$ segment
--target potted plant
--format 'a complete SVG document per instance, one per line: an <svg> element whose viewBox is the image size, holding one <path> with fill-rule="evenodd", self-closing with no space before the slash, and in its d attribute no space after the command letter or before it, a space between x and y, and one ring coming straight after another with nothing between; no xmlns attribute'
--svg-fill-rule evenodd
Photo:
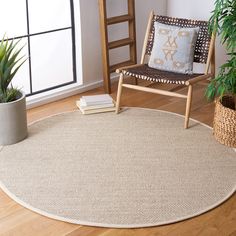
<svg viewBox="0 0 236 236"><path fill-rule="evenodd" d="M8 145L16 143L24 139L27 135L27 130L26 107L26 101L24 93L18 89L13 87L11 82L17 72L24 62L25 62L24 57L18 57L23 48L16 49L19 41L15 42L13 39L10 43L5 37L1 40L0 47L0 145Z"/></svg>
<svg viewBox="0 0 236 236"><path fill-rule="evenodd" d="M221 143L232 147L236 147L236 113L235 109L236 87L236 0L215 0L215 7L212 13L209 26L210 31L221 36L221 42L226 48L228 57L228 61L220 67L220 70L217 76L213 79L211 81L207 88L206 93L208 99L212 100L217 96L216 102L215 115L214 113L213 131L215 138Z"/></svg>

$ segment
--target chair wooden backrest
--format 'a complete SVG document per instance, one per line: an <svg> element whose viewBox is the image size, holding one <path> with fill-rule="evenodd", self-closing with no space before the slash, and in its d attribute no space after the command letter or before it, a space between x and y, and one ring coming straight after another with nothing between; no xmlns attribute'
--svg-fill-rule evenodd
<svg viewBox="0 0 236 236"><path fill-rule="evenodd" d="M215 37L212 37L208 30L208 23L207 21L178 18L171 17L167 16L154 15L153 11L150 16L149 22L146 35L144 42L141 64L147 63L151 54L153 46L154 40L155 31L154 24L155 22L159 22L165 24L183 27L188 27L190 28L195 27L199 27L199 31L198 36L195 47L194 58L194 62L198 63L209 64L210 64L211 57L214 52L214 49ZM206 69L208 73L209 66L208 64Z"/></svg>

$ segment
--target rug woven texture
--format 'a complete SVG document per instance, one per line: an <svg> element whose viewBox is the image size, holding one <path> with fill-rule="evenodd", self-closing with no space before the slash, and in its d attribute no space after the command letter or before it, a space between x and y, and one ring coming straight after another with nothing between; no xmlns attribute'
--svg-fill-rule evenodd
<svg viewBox="0 0 236 236"><path fill-rule="evenodd" d="M84 116L77 112L64 113L36 122L29 127L29 138L17 144L0 148L0 185L7 194L22 205L41 214L57 219L84 225L125 228L152 226L175 222L201 214L215 207L223 202L233 194L236 188L236 155L235 150L225 147L214 140L211 129L192 120L188 130L183 130L183 118L174 114L146 109L129 108L118 115L111 113Z"/></svg>

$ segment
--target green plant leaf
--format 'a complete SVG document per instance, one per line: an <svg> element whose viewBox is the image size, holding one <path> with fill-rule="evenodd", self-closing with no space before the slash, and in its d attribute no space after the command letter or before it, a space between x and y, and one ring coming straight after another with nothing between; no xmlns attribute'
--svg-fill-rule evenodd
<svg viewBox="0 0 236 236"><path fill-rule="evenodd" d="M209 20L209 31L216 34L220 35L222 44L225 45L229 59L225 64L221 65L220 70L218 74L215 78L211 80L206 90L205 95L209 100L211 100L218 96L222 97L226 94L230 94L236 97L236 0L215 0L214 6L215 6L213 11Z"/></svg>
<svg viewBox="0 0 236 236"><path fill-rule="evenodd" d="M25 56L20 56L21 51L22 52L23 47L18 47L20 40L16 41L16 43L13 39L10 43L8 39L5 39L5 35L0 44L0 102L7 102L15 100L19 94L19 91L11 86L12 81L17 72L27 59L25 59Z"/></svg>

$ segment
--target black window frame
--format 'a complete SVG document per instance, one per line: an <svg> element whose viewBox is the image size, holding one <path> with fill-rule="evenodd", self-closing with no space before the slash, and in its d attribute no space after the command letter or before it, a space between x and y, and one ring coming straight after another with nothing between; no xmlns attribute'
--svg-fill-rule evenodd
<svg viewBox="0 0 236 236"><path fill-rule="evenodd" d="M53 90L59 88L76 83L77 82L76 61L76 49L75 36L76 38L75 31L74 4L73 0L69 0L70 2L71 23L71 26L67 27L44 31L39 32L30 34L30 22L29 11L28 0L25 0L26 5L26 9L27 29L27 34L25 35L17 36L13 38L9 38L8 40L21 39L26 38L27 40L28 47L27 48L28 53L29 69L29 82L30 92L25 95L28 97L35 95ZM64 31L65 30L71 30L72 48L72 66L73 80L65 83L60 84L43 89L35 91L33 91L33 83L32 68L31 53L31 49L30 38L34 36L46 34L60 31Z"/></svg>

